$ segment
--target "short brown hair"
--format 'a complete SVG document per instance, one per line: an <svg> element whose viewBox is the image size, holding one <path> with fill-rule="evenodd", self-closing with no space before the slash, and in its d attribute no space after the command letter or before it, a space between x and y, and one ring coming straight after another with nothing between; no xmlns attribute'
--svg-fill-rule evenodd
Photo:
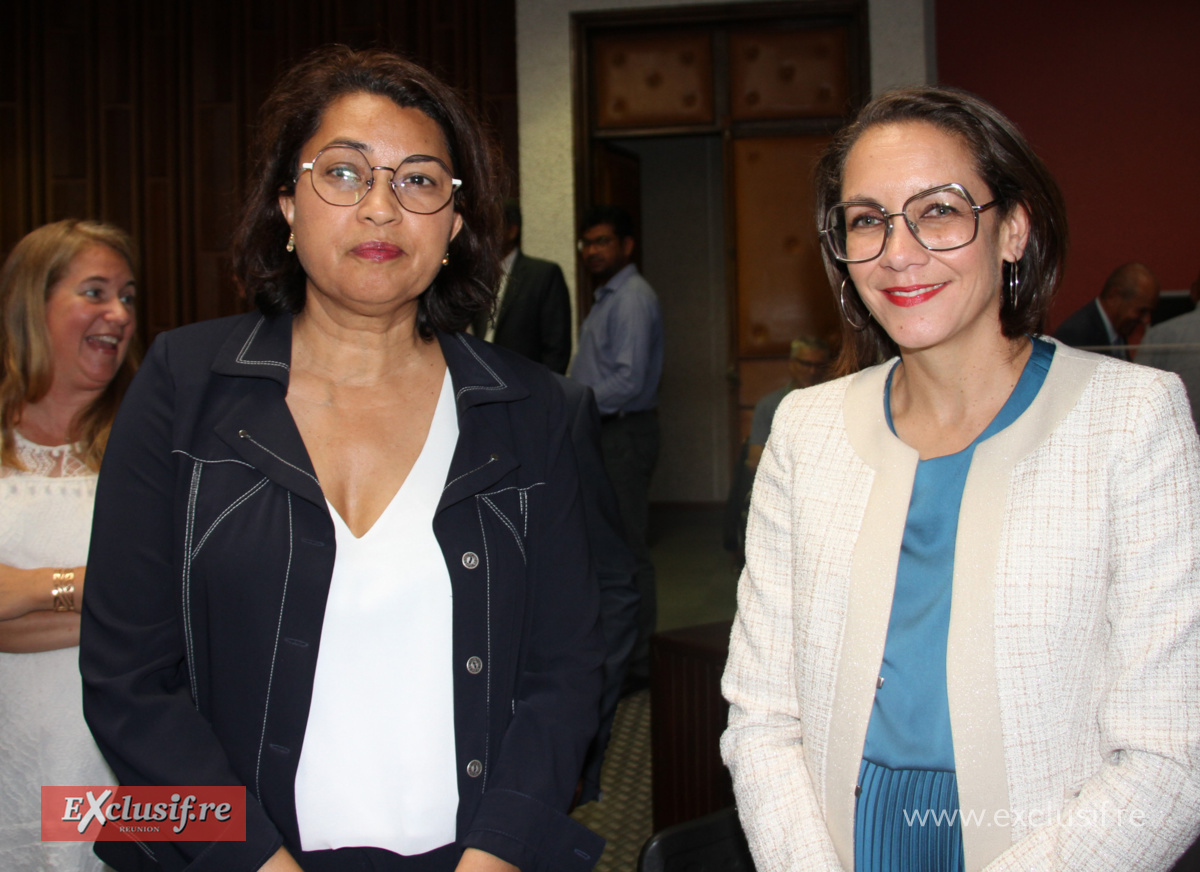
<svg viewBox="0 0 1200 872"><path fill-rule="evenodd" d="M241 218L233 243L234 271L242 288L265 314L299 313L305 305L307 279L297 257L285 250L290 229L277 204L280 193L294 193L301 147L318 129L325 111L338 98L359 92L387 97L401 107L418 109L435 122L443 133L454 174L464 182L451 202L463 219L463 227L449 246L449 259L432 286L419 297L417 325L421 335L429 340L435 330L458 331L470 324L476 314L491 307L499 275L500 208L498 160L494 144L458 93L420 66L396 54L376 49L357 51L341 44L320 48L284 74L263 105L253 153L257 156Z"/></svg>
<svg viewBox="0 0 1200 872"><path fill-rule="evenodd" d="M22 469L14 450L13 430L25 405L39 402L50 390L53 374L50 339L46 321L46 301L53 286L61 280L75 258L89 246L104 245L122 256L136 275L138 258L131 238L120 228L99 222L68 219L41 226L20 240L5 261L0 277L0 310L3 314L3 328L0 332L0 356L5 366L0 388L0 465ZM140 355L135 332L120 368L103 392L77 415L73 434L82 447L81 459L94 471L99 468L116 410L137 368Z"/></svg>
<svg viewBox="0 0 1200 872"><path fill-rule="evenodd" d="M822 228L828 209L842 198L842 181L849 152L865 132L877 126L910 122L928 123L958 138L968 149L1002 216L1008 216L1017 205L1024 208L1030 220L1029 240L1018 266L1019 287L1015 306L1003 293L1000 318L1003 335L1012 338L1029 333L1044 333L1048 310L1061 280L1067 242L1066 209L1056 181L1013 123L989 103L965 91L949 88L908 88L887 92L868 102L852 123L837 133L819 161L815 173L817 222ZM867 309L848 286L844 305L867 324L857 331L843 320L843 346L837 369L845 374L897 354L899 349L879 324L868 317ZM836 298L849 274L845 264L833 258L824 244L821 252ZM1003 273L1007 283L1012 267L1006 262Z"/></svg>

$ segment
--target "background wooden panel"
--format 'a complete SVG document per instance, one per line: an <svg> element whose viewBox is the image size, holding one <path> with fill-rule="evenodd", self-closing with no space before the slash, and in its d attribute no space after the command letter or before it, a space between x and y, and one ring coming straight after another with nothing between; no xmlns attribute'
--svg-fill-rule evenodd
<svg viewBox="0 0 1200 872"><path fill-rule="evenodd" d="M707 31L673 31L617 33L597 37L592 45L595 125L598 130L713 124L714 119L713 65L711 35Z"/></svg>
<svg viewBox="0 0 1200 872"><path fill-rule="evenodd" d="M738 263L739 324L737 350L740 357L787 356L791 340L802 335L822 336L837 330L837 315L820 257L813 213L812 170L829 137L825 136L750 137L734 141L734 186Z"/></svg>
<svg viewBox="0 0 1200 872"><path fill-rule="evenodd" d="M837 27L821 29L740 31L730 34L731 115L738 120L798 118L840 115L849 111L850 89L846 28Z"/></svg>
<svg viewBox="0 0 1200 872"><path fill-rule="evenodd" d="M651 741L653 818L655 832L733 805L732 781L720 758L719 739L727 723L729 706L720 693L720 682L728 654L731 621L724 621L656 633L651 640ZM696 868L680 863L678 869Z"/></svg>
<svg viewBox="0 0 1200 872"><path fill-rule="evenodd" d="M67 0L54 4L23 0L8 6L0 37L0 251L4 257L21 236L45 222L67 217L100 218L130 230L142 252L140 328L145 338L186 322L240 311L244 305L230 273L229 239L253 156L248 153L254 119L273 82L286 68L315 47L331 42L392 48L429 67L459 89L493 131L506 161L510 190L517 195L517 149L515 0Z"/></svg>
<svg viewBox="0 0 1200 872"><path fill-rule="evenodd" d="M786 136L737 139L732 147L738 257L737 278L738 313L735 354L739 388L736 405L743 410L752 410L758 399L786 382L786 363L792 340L802 336L835 340L838 333L839 317L821 261L815 224L812 182L813 168L829 136ZM776 379L774 373L782 371L783 378Z"/></svg>

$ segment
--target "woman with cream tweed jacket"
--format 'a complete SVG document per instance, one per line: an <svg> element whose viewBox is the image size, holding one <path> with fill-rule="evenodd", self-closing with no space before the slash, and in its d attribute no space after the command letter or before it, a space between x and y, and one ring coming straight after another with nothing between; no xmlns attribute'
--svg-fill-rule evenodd
<svg viewBox="0 0 1200 872"><path fill-rule="evenodd" d="M1200 453L1184 390L1176 376L1059 346L1037 398L1017 421L976 448L959 516L946 670L967 870L1117 870L1168 865L1197 835L1200 804ZM853 870L855 786L886 637L905 515L919 456L887 427L883 385L893 361L819 387L793 393L780 408L758 473L751 510L747 556L723 689L732 706L721 751L735 778L739 808L759 870Z"/></svg>

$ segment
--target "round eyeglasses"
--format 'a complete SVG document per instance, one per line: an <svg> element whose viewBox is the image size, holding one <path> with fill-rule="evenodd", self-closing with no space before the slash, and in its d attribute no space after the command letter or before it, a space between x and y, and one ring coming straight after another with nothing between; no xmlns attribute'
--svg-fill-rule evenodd
<svg viewBox="0 0 1200 872"><path fill-rule="evenodd" d="M450 171L440 159L426 155L410 155L398 167L372 166L363 152L353 146L330 146L319 152L312 161L301 164L301 173L309 171L315 193L323 200L334 206L355 206L365 197L374 184L374 173L378 170L392 173L390 186L402 208L414 214L433 214L445 207L462 184L461 180L452 177Z"/></svg>
<svg viewBox="0 0 1200 872"><path fill-rule="evenodd" d="M888 213L878 204L866 201L852 201L835 204L828 210L821 233L834 258L844 263L859 263L873 260L882 254L893 227L892 218L903 217L906 226L920 244L929 251L950 251L972 243L978 234L978 214L998 204L997 199L978 207L962 185L953 183L919 192L907 200L900 212Z"/></svg>

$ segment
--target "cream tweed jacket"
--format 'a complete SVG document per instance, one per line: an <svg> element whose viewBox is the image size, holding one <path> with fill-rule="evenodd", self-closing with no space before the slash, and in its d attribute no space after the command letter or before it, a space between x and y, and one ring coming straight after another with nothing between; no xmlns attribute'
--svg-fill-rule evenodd
<svg viewBox="0 0 1200 872"><path fill-rule="evenodd" d="M1185 393L1176 376L1058 345L1042 391L1018 421L977 447L964 490L957 538L947 660L947 680L967 870L1165 870L1200 831L1200 452ZM759 872L853 869L855 786L887 630L901 541L918 457L886 425L882 399L889 363L815 388L793 392L780 407L756 478L738 606L722 688L732 707L721 750L733 776L739 811Z"/></svg>

